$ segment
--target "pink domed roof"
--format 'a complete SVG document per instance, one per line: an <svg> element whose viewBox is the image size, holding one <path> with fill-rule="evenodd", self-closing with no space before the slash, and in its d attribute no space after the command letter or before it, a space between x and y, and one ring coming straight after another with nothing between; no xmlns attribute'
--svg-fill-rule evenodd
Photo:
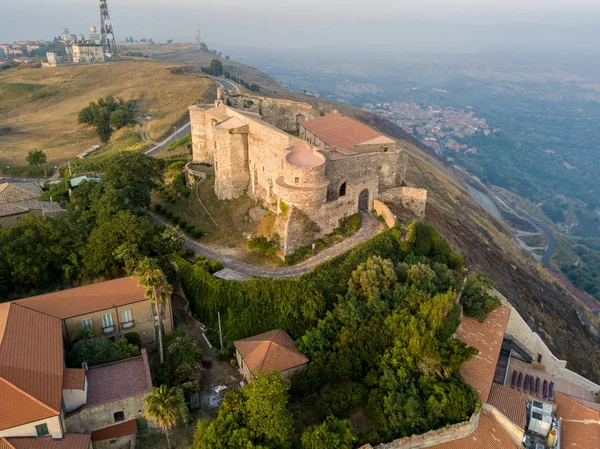
<svg viewBox="0 0 600 449"><path fill-rule="evenodd" d="M299 167L316 167L322 165L325 161L325 157L316 150L304 145L298 145L287 148L289 152L286 157L287 161L292 165Z"/></svg>

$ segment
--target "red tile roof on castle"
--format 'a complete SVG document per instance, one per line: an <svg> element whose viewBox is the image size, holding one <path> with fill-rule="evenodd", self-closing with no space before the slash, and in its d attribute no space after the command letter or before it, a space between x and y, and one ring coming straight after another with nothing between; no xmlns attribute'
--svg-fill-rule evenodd
<svg viewBox="0 0 600 449"><path fill-rule="evenodd" d="M557 405L556 412L557 416L561 419L561 430L560 434L561 442L561 448L576 449L596 449L600 448L600 409L598 405L585 400L569 396L560 392L556 392L555 400Z"/></svg>
<svg viewBox="0 0 600 449"><path fill-rule="evenodd" d="M339 113L334 113L303 122L299 125L309 131L331 147L339 147L351 152L354 145L363 144L373 140L378 140L372 143L393 143L394 141L374 130L353 119L346 117Z"/></svg>
<svg viewBox="0 0 600 449"><path fill-rule="evenodd" d="M481 410L480 420L478 426L469 436L440 444L429 447L436 449L517 449L517 445L508 434L489 412Z"/></svg>
<svg viewBox="0 0 600 449"><path fill-rule="evenodd" d="M298 351L293 341L285 331L281 330L273 330L268 332L234 342L235 347L243 359L252 374L256 374L260 372L284 371L298 366L308 362L308 358Z"/></svg>
<svg viewBox="0 0 600 449"><path fill-rule="evenodd" d="M65 434L62 439L52 439L52 437L35 438L31 437L20 437L0 438L0 449L89 449L90 445L90 434Z"/></svg>
<svg viewBox="0 0 600 449"><path fill-rule="evenodd" d="M63 345L61 321L56 318L31 310L14 303L5 303L0 306L0 430L6 429L58 415L61 411L63 376Z"/></svg>
<svg viewBox="0 0 600 449"><path fill-rule="evenodd" d="M92 432L91 439L92 437L92 441L99 441L110 440L132 435L135 435L136 431L136 421L137 420L134 419L121 423Z"/></svg>
<svg viewBox="0 0 600 449"><path fill-rule="evenodd" d="M493 384L487 402L498 410L512 422L520 428L520 429L525 430L527 413L526 404L526 395L521 391L497 384Z"/></svg>
<svg viewBox="0 0 600 449"><path fill-rule="evenodd" d="M465 316L461 317L461 323L456 333L457 338L479 350L479 354L461 366L460 372L465 381L479 393L482 402L487 402L490 392L502 344L511 309L503 305L489 313L486 320L482 323L473 318Z"/></svg>
<svg viewBox="0 0 600 449"><path fill-rule="evenodd" d="M83 315L117 306L121 306L146 300L144 293L144 288L139 286L137 280L131 276L113 280L84 286L14 301L15 304L62 319Z"/></svg>

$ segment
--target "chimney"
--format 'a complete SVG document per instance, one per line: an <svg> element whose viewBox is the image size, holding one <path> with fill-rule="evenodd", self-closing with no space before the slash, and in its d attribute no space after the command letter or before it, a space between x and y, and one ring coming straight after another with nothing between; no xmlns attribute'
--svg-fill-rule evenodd
<svg viewBox="0 0 600 449"><path fill-rule="evenodd" d="M88 369L88 363L86 362L82 362L82 369L84 369L87 373Z"/></svg>

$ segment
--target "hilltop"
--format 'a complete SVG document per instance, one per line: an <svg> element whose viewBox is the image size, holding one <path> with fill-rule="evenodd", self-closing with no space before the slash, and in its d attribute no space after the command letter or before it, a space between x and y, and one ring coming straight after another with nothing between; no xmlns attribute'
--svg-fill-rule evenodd
<svg viewBox="0 0 600 449"><path fill-rule="evenodd" d="M171 62L147 60L93 65L67 66L45 69L29 67L21 67L0 73L0 128L10 128L10 132L0 136L1 147L0 164L23 164L28 151L40 149L46 152L49 165L57 165L65 162L92 145L100 143L92 129L77 124L77 113L91 102L108 95L136 100L137 118L140 125L121 130L113 136L108 148L123 149L139 149L151 145L140 138L143 129L149 140L158 141L170 133L174 126L187 120L187 106L203 101L213 83L210 79L199 73L180 74L174 69L180 66Z"/></svg>
<svg viewBox="0 0 600 449"><path fill-rule="evenodd" d="M425 221L435 226L450 243L454 250L464 254L467 267L472 271L487 271L496 282L498 290L506 296L532 329L539 334L557 356L568 361L571 368L589 378L600 379L600 372L592 361L600 357L600 352L597 341L598 320L546 272L526 255L516 244L509 228L491 215L472 198L460 173L443 164L434 154L431 149L418 142L403 130L385 118L360 109L288 90L270 81L266 84L261 84L261 96L306 102L327 112L335 110L359 120L396 139L409 156L409 168L407 178L414 186L428 189L429 194ZM256 69L238 64L241 76L245 79L255 76L255 80L260 79ZM178 61L186 60L178 55ZM267 74L264 79L272 80Z"/></svg>

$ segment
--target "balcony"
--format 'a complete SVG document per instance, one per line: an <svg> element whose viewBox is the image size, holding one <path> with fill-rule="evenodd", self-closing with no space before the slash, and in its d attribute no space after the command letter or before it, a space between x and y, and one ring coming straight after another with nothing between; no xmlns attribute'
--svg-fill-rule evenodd
<svg viewBox="0 0 600 449"><path fill-rule="evenodd" d="M114 332L115 330L114 324L113 326L103 327L102 330L104 334L109 334Z"/></svg>
<svg viewBox="0 0 600 449"><path fill-rule="evenodd" d="M126 329L130 328L134 326L134 320L132 320L130 321L121 323L121 327L124 329Z"/></svg>

